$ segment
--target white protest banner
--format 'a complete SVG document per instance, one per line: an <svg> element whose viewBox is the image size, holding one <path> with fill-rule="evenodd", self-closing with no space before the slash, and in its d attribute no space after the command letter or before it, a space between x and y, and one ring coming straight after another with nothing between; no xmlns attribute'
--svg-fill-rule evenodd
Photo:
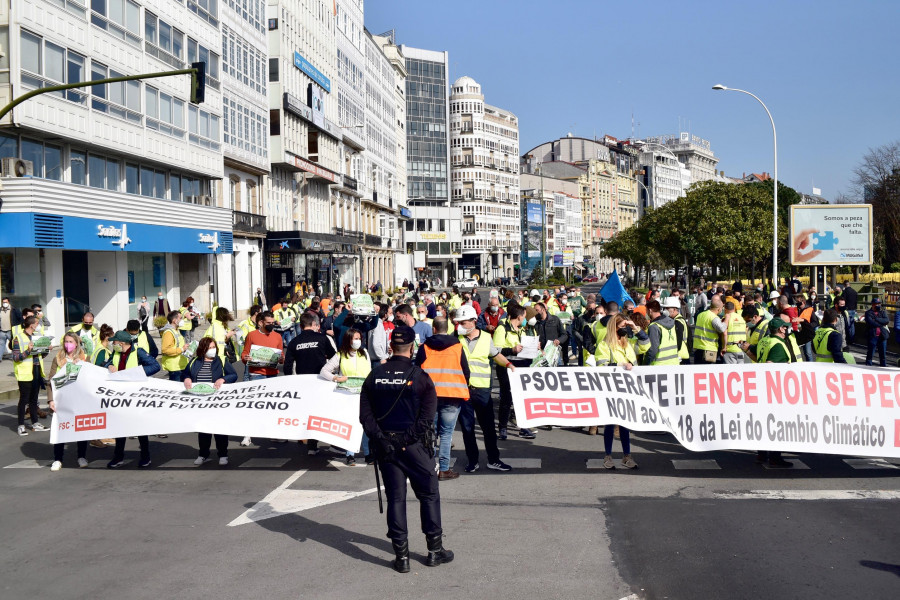
<svg viewBox="0 0 900 600"><path fill-rule="evenodd" d="M187 393L182 383L148 377L143 381L112 381L108 370L83 363L76 379L53 391L56 407L51 429L51 443L166 433L199 432L281 439L315 439L348 450L359 450L363 430L359 422L359 395L335 390L335 384L311 375L295 375L224 385L212 395L199 395Z"/></svg>
<svg viewBox="0 0 900 600"><path fill-rule="evenodd" d="M900 370L819 363L787 364L705 365L621 368L520 368L509 374L517 422L521 428L550 425L577 426L617 424L637 431L670 431L687 449L698 451L729 449L764 450L887 457L900 457Z"/></svg>

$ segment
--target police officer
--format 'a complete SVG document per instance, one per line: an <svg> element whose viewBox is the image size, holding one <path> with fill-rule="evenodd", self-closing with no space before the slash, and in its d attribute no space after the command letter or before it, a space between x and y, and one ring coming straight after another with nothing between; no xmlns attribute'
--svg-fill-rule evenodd
<svg viewBox="0 0 900 600"><path fill-rule="evenodd" d="M430 440L426 441L436 415L437 399L434 383L426 373L412 363L412 348L416 334L408 326L398 325L391 334L392 357L383 364L376 365L363 384L360 399L360 422L369 437L384 479L388 508L387 512L388 536L392 541L396 557L392 567L402 574L410 571L406 510L407 478L421 506L422 530L426 537L428 553L425 565L435 566L452 561L454 556L452 552L443 548L438 482Z"/></svg>

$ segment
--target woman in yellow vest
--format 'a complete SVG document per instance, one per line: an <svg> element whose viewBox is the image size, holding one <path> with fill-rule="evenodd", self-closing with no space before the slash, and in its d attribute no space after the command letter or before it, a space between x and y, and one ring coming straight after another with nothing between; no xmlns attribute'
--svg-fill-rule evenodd
<svg viewBox="0 0 900 600"><path fill-rule="evenodd" d="M225 357L226 345L235 334L235 332L229 328L229 323L233 318L229 310L223 307L218 307L215 311L214 317L205 333L203 337L212 338L216 343L218 355L221 360L225 361Z"/></svg>
<svg viewBox="0 0 900 600"><path fill-rule="evenodd" d="M182 381L182 372L188 362L188 357L183 354L191 347L186 341L179 327L183 318L181 311L170 311L167 317L168 324L160 330L161 342L160 363L163 369L168 371L170 381Z"/></svg>
<svg viewBox="0 0 900 600"><path fill-rule="evenodd" d="M46 378L40 350L36 350L32 342L32 338L37 327L37 319L32 315L25 319L12 342L12 356L14 363L14 372L18 385L20 395L18 405L18 426L17 431L20 436L28 435L25 425L25 408L29 408L31 423L31 430L37 432L50 431L38 421L38 398L42 381Z"/></svg>
<svg viewBox="0 0 900 600"><path fill-rule="evenodd" d="M110 340L115 333L112 327L107 324L103 324L99 329L99 341L90 357L90 363L101 366L107 363L112 355L112 348ZM82 340L85 338L79 338Z"/></svg>
<svg viewBox="0 0 900 600"><path fill-rule="evenodd" d="M371 363L367 351L362 347L363 339L361 332L354 328L350 328L345 334L337 353L324 365L320 371L319 376L326 380L344 384L349 378L365 379L371 371ZM369 451L369 441L365 433L363 433L361 449L366 458L366 463L370 465L373 461ZM355 455L352 451L346 450L346 463L351 466L356 464Z"/></svg>
<svg viewBox="0 0 900 600"><path fill-rule="evenodd" d="M187 342L189 343L193 341L193 319L198 318L198 313L194 311L194 299L191 297L187 297L179 311L183 317L178 327L179 330Z"/></svg>
<svg viewBox="0 0 900 600"><path fill-rule="evenodd" d="M596 354L606 360L607 364L620 366L630 371L637 362L637 357L628 337L629 330L636 336L648 336L633 321L629 321L622 314L616 314L607 325L606 339L598 341ZM620 440L623 452L621 466L627 469L635 469L637 465L630 455L630 432L625 426L619 426ZM604 468L609 469L615 468L611 454L614 437L615 425L604 425L604 442L605 456L603 464Z"/></svg>
<svg viewBox="0 0 900 600"><path fill-rule="evenodd" d="M60 350L52 361L48 378L52 378L61 369L66 369L69 363L78 365L88 360L81 343L80 336L72 332L67 332L63 338ZM61 470L64 453L65 443L56 443L53 448L54 456L54 461L51 466L51 471ZM87 440L76 442L77 452L77 461L79 468L87 467L86 453L88 444ZM53 388L51 384L47 389L48 403L51 410L56 411L56 406L53 394Z"/></svg>

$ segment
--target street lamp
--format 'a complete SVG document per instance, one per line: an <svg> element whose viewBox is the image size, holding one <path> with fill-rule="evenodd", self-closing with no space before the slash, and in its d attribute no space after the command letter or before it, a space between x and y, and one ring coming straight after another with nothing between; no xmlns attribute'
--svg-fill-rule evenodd
<svg viewBox="0 0 900 600"><path fill-rule="evenodd" d="M777 150L777 135L775 125L771 113L761 99L751 92L739 89L727 87L721 84L717 84L712 87L713 90L720 90L740 92L751 96L761 104L769 117L773 131L774 161L774 169L773 173L774 185L774 211L773 234L773 265L772 276L776 286L778 281L777 261L778 247L778 173Z"/></svg>

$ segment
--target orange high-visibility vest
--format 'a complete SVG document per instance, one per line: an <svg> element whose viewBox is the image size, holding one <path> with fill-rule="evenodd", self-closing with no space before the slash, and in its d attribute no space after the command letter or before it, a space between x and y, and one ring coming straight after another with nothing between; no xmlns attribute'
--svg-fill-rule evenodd
<svg viewBox="0 0 900 600"><path fill-rule="evenodd" d="M421 367L431 378L435 386L437 398L469 399L469 392L468 385L461 366L462 344L455 344L443 350L438 350L428 347L426 351L426 358Z"/></svg>

